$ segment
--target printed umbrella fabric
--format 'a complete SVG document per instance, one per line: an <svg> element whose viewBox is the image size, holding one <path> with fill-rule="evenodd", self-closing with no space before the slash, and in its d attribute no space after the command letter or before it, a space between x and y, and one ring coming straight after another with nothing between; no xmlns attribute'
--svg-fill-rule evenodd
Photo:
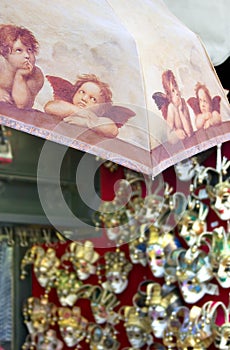
<svg viewBox="0 0 230 350"><path fill-rule="evenodd" d="M173 15L162 0L133 0L132 2L120 0L77 0L48 2L41 0L38 7L36 0L20 2L3 0L1 4L0 25L1 54L0 59L0 120L1 124L108 159L127 167L154 177L162 171L175 163L215 145L229 140L230 128L230 108L225 94L203 45L198 37ZM11 36L10 31L15 26L24 27L30 31L39 44L39 53L36 52L36 45L22 36L17 40ZM16 59L24 50L26 54L22 62Z"/></svg>

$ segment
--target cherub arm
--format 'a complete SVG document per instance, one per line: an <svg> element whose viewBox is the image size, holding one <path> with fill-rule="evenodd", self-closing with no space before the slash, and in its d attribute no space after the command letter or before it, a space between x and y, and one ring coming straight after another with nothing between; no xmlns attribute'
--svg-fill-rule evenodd
<svg viewBox="0 0 230 350"><path fill-rule="evenodd" d="M32 108L36 96L42 87L44 83L44 77L42 71L37 66L33 67L29 61L28 64L27 69L18 69L15 75L12 88L12 97L14 102L18 108Z"/></svg>
<svg viewBox="0 0 230 350"><path fill-rule="evenodd" d="M92 110L79 108L71 103L61 100L54 100L49 102L45 105L44 109L46 113L55 115L63 117L64 122L71 124L89 128L98 133L104 136L109 137L116 137L118 133L118 129L114 121L109 118L105 117L98 117Z"/></svg>
<svg viewBox="0 0 230 350"><path fill-rule="evenodd" d="M117 136L118 134L118 128L112 119L105 117L99 117L93 112L88 109L79 109L78 111L78 115L71 115L67 117L64 118L64 121L70 124L73 124L86 127L103 136L113 138Z"/></svg>
<svg viewBox="0 0 230 350"><path fill-rule="evenodd" d="M68 117L68 116L77 114L79 110L76 106L71 103L67 102L63 100L54 100L47 102L46 105L45 104L44 109L46 113L62 117Z"/></svg>

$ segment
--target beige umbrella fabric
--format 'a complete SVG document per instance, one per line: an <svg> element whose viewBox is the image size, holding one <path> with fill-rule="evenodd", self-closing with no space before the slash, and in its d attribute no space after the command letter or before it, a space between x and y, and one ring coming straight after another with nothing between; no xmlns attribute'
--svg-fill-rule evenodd
<svg viewBox="0 0 230 350"><path fill-rule="evenodd" d="M2 0L1 5L0 18L0 43L1 47L0 66L0 123L19 130L93 154L154 177L168 167L186 158L230 139L230 109L226 96L205 49L198 36L190 30L171 13L162 0L135 0L131 1L115 0L77 0L49 2L42 0L38 3L34 0L20 2ZM1 33L7 25L27 28L40 45L38 53L22 38L20 43L26 51L29 47L35 59L18 67L14 60L18 50L12 51L13 40L10 45L5 37ZM28 101L21 103L26 93L23 89L29 88L32 95ZM79 102L79 94L83 94L90 102Z"/></svg>

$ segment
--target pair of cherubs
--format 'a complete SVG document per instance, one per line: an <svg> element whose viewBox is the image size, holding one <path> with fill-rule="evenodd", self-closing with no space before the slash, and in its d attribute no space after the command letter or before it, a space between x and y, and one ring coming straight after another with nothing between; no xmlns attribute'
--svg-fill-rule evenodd
<svg viewBox="0 0 230 350"><path fill-rule="evenodd" d="M212 98L210 93L205 84L197 83L195 87L195 93L196 97L192 97L188 99L187 104L184 98L182 98L180 90L174 74L171 70L167 70L162 73L162 83L165 93L159 92L155 92L152 96L157 106L161 111L163 116L166 120L169 127L168 137L170 142L172 142L192 136L193 130L192 122L190 116L188 105L193 109L195 116L195 127L197 130L202 129L206 129L221 122L220 107L220 96L216 96Z"/></svg>

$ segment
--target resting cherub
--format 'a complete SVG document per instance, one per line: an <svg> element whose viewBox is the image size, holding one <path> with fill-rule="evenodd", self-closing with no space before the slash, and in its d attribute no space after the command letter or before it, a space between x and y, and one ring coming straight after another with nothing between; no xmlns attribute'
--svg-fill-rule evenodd
<svg viewBox="0 0 230 350"><path fill-rule="evenodd" d="M158 108L161 112L169 127L168 134L168 138L169 142L174 143L180 139L182 140L186 138L191 136L193 132L188 107L183 97L182 99L181 93L174 74L171 70L167 70L162 73L162 84L165 92L157 92L153 93L152 97L156 104Z"/></svg>
<svg viewBox="0 0 230 350"><path fill-rule="evenodd" d="M202 128L206 129L211 126L221 123L220 107L220 103L221 97L219 96L215 96L212 98L207 86L198 82L196 85L195 90L196 97L192 97L188 99L188 103L191 107L196 115L195 124L198 130Z"/></svg>
<svg viewBox="0 0 230 350"><path fill-rule="evenodd" d="M130 109L120 106L116 106L112 104L112 93L108 84L103 82L94 74L84 74L79 76L75 84L73 84L66 80L59 77L51 76L47 75L46 77L53 88L54 94L54 100L48 102L44 108L45 112L51 114L63 117L64 122L88 128L106 137L116 137L118 134L119 128L124 125L129 118L135 116L135 113Z"/></svg>

